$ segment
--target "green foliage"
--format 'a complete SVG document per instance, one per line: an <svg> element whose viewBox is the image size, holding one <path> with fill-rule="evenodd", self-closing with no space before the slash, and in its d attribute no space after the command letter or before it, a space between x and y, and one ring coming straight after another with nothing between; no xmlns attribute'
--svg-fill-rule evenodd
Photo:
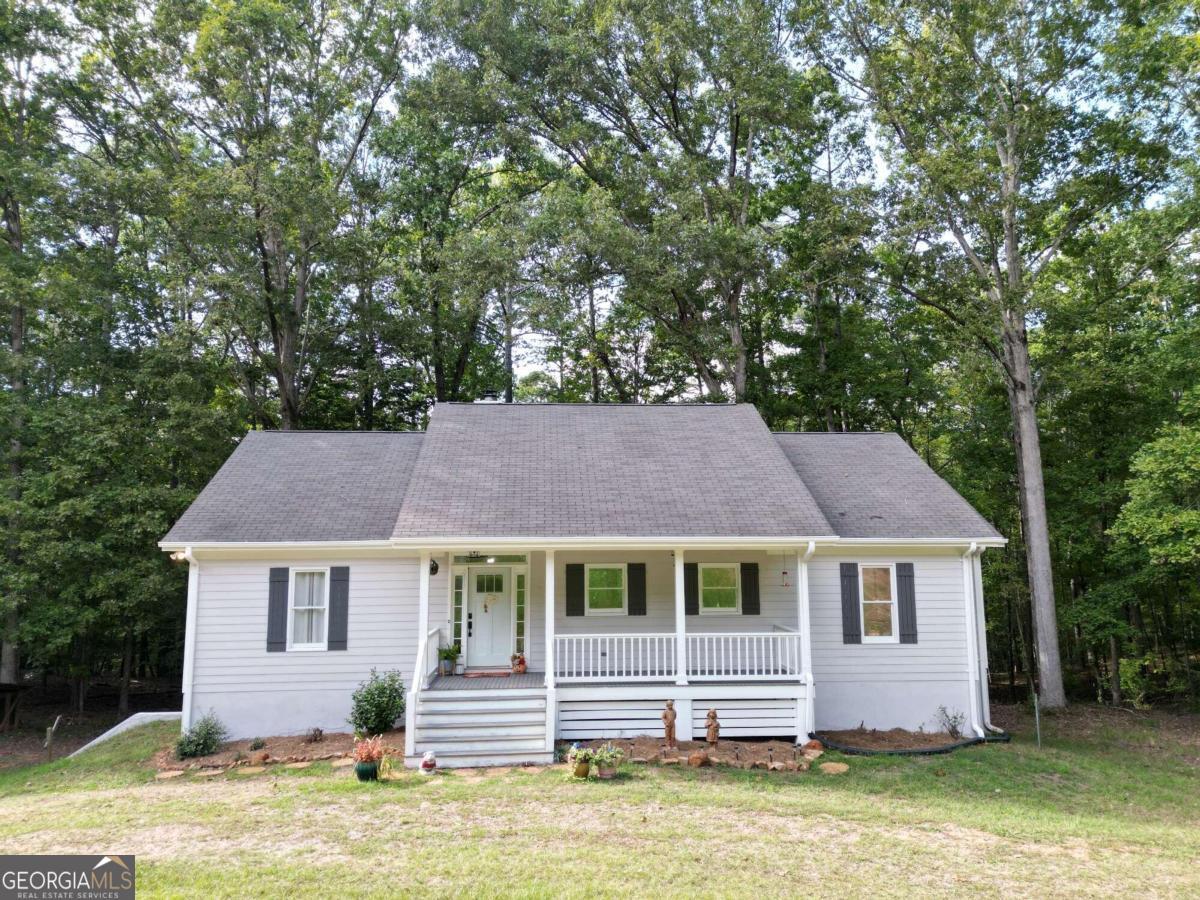
<svg viewBox="0 0 1200 900"><path fill-rule="evenodd" d="M401 674L394 670L379 674L372 668L369 678L360 684L352 696L352 708L349 721L356 734L367 736L378 735L391 730L399 718L404 715L406 698Z"/></svg>
<svg viewBox="0 0 1200 900"><path fill-rule="evenodd" d="M214 713L210 711L200 718L185 732L179 737L175 748L177 758L183 759L210 755L218 751L228 734L227 730Z"/></svg>
<svg viewBox="0 0 1200 900"><path fill-rule="evenodd" d="M254 751L262 750L266 745L265 741L261 738L254 738L250 743L248 749Z"/></svg>

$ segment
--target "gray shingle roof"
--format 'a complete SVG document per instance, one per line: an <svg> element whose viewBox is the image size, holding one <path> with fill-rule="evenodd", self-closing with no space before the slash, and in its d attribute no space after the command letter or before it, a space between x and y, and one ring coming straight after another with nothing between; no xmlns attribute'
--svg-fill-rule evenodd
<svg viewBox="0 0 1200 900"><path fill-rule="evenodd" d="M778 433L774 436L813 495L838 536L852 538L999 538L999 533L946 482L937 475L898 435L890 433Z"/></svg>
<svg viewBox="0 0 1200 900"><path fill-rule="evenodd" d="M599 405L439 404L433 412L428 432L251 432L163 540L169 544L216 542L282 542L497 537L705 537L992 538L1000 535L895 434L770 433L751 405Z"/></svg>
<svg viewBox="0 0 1200 900"><path fill-rule="evenodd" d="M163 540L175 543L389 540L424 436L421 432L299 432L250 432Z"/></svg>
<svg viewBox="0 0 1200 900"><path fill-rule="evenodd" d="M834 532L752 405L440 404L435 409L396 524L394 537L654 537L743 536L786 537L830 535Z"/></svg>

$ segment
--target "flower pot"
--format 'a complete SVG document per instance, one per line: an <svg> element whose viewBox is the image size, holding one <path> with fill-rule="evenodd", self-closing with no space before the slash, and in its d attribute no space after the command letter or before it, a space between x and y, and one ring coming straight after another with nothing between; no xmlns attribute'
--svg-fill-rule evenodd
<svg viewBox="0 0 1200 900"><path fill-rule="evenodd" d="M454 674L460 675L464 674L465 670L465 663L461 661L455 663L454 668Z"/></svg>
<svg viewBox="0 0 1200 900"><path fill-rule="evenodd" d="M449 660L440 660L440 674L447 676L451 675L453 673L454 663Z"/></svg>
<svg viewBox="0 0 1200 900"><path fill-rule="evenodd" d="M597 764L597 774L599 779L611 779L615 778L617 770L616 765L601 765Z"/></svg>
<svg viewBox="0 0 1200 900"><path fill-rule="evenodd" d="M513 667L513 672L516 674L525 674L527 670L527 662L518 662Z"/></svg>
<svg viewBox="0 0 1200 900"><path fill-rule="evenodd" d="M379 762L357 762L355 766L355 772L359 782L378 781Z"/></svg>
<svg viewBox="0 0 1200 900"><path fill-rule="evenodd" d="M579 778L585 778L589 777L591 765L590 762L581 762L583 761L574 763L574 777Z"/></svg>

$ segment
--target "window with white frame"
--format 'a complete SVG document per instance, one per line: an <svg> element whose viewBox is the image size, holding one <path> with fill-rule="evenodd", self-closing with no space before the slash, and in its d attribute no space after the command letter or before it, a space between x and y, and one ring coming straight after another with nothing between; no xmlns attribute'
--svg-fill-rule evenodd
<svg viewBox="0 0 1200 900"><path fill-rule="evenodd" d="M290 649L325 649L327 643L328 569L293 570L289 614Z"/></svg>
<svg viewBox="0 0 1200 900"><path fill-rule="evenodd" d="M895 569L893 565L861 565L860 570L860 589L862 620L862 638L864 642L896 642L898 638Z"/></svg>
<svg viewBox="0 0 1200 900"><path fill-rule="evenodd" d="M700 615L711 614L739 614L741 605L740 588L740 567L736 564L700 564L698 568L699 582L699 611Z"/></svg>
<svg viewBox="0 0 1200 900"><path fill-rule="evenodd" d="M586 615L624 615L627 611L627 589L626 566L622 564L587 564L585 568L585 577Z"/></svg>

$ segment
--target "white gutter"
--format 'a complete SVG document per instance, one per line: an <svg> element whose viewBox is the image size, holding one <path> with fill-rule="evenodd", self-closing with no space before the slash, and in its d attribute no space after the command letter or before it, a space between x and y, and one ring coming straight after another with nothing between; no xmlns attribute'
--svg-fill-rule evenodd
<svg viewBox="0 0 1200 900"><path fill-rule="evenodd" d="M199 579L200 573L199 564L192 552L192 547L188 546L176 557L189 563L188 586L185 625L185 638L182 683L182 704L181 727L184 732L191 726L194 701L194 678Z"/></svg>
<svg viewBox="0 0 1200 900"><path fill-rule="evenodd" d="M965 624L967 633L966 650L966 670L970 700L970 724L977 737L986 737L982 724L981 705L979 687L979 653L978 655L974 570L973 559L983 551L977 542L972 542L962 557L964 600L966 616Z"/></svg>
<svg viewBox="0 0 1200 900"><path fill-rule="evenodd" d="M748 547L765 549L792 550L798 545L815 544L825 548L871 546L938 547L954 548L969 545L983 548L1004 546L1008 541L1003 538L840 538L835 536L756 537L752 536L648 536L531 537L501 537L489 536L438 538L430 537L387 540L333 541L296 541L194 542L190 544L160 541L158 546L165 551L177 551L189 548L197 551L319 549L414 550L436 548L440 551L467 551L484 547L498 549L585 549L595 548L652 549Z"/></svg>

